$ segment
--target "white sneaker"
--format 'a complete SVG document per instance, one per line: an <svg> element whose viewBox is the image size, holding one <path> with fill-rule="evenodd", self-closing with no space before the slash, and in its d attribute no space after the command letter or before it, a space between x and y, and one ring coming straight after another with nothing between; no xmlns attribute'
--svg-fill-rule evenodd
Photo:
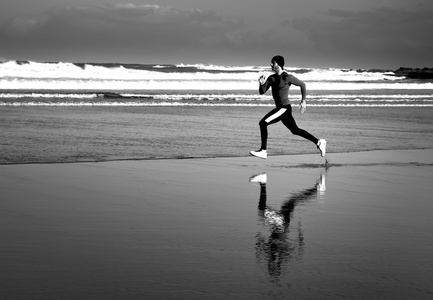
<svg viewBox="0 0 433 300"><path fill-rule="evenodd" d="M267 177L266 173L262 173L260 174L254 175L250 177L249 182L252 183L261 183L263 184L267 182Z"/></svg>
<svg viewBox="0 0 433 300"><path fill-rule="evenodd" d="M321 153L321 156L324 157L326 153L326 145L327 143L325 139L319 139L318 143L317 144L318 147Z"/></svg>
<svg viewBox="0 0 433 300"><path fill-rule="evenodd" d="M250 151L249 153L253 156L260 157L258 158L266 159L267 157L267 150L260 150L258 151Z"/></svg>
<svg viewBox="0 0 433 300"><path fill-rule="evenodd" d="M265 159L268 157L268 152L267 154L266 150L261 150L257 151L250 151L250 153L253 157L254 156Z"/></svg>

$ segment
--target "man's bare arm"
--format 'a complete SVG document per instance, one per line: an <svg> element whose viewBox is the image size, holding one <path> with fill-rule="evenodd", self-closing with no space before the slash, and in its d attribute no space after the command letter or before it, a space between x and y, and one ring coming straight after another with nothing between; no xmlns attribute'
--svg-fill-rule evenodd
<svg viewBox="0 0 433 300"><path fill-rule="evenodd" d="M304 113L306 109L306 85L305 83L294 76L293 75L289 75L288 80L288 82L296 86L299 86L301 90L302 99L301 100L299 107L301 111L301 113Z"/></svg>

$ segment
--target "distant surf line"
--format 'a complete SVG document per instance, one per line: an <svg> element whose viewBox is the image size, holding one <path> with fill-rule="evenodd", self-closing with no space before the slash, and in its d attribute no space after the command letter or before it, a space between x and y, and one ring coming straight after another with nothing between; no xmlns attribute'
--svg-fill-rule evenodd
<svg viewBox="0 0 433 300"><path fill-rule="evenodd" d="M29 102L0 102L0 106L7 107L82 107L159 107L233 107L273 107L274 103L206 103L162 102L44 102L33 101ZM375 103L376 104L356 103L352 104L346 103L339 103L337 104L307 104L311 107L433 107L433 104L421 104L405 103L401 104Z"/></svg>
<svg viewBox="0 0 433 300"><path fill-rule="evenodd" d="M119 93L105 92L73 93L63 92L65 93L49 92L4 92L0 94L0 98L9 98L13 99L30 98L58 98L63 99L67 98L74 99L87 99L108 97L113 99L118 98L143 99L168 100L186 100L190 99L199 100L252 100L267 100L272 99L270 95L241 94L227 93L220 94L216 93L197 94L191 93L172 93L174 94L160 93L149 94L143 93ZM309 94L307 98L316 101L331 101L348 99L352 100L371 101L377 101L374 99L380 99L380 101L385 101L390 100L394 101L417 100L433 101L433 94L390 94L386 95L364 94Z"/></svg>

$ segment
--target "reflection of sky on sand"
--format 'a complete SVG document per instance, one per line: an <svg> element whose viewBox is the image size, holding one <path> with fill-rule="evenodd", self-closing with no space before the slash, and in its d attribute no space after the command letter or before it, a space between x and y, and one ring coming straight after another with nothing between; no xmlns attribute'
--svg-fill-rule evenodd
<svg viewBox="0 0 433 300"><path fill-rule="evenodd" d="M299 220L297 225L290 226L290 222L293 216L296 206L303 205L314 199L324 199L326 188L325 178L326 168L312 187L304 189L296 193L289 195L283 202L281 206L278 210L267 205L267 174L263 173L251 176L250 183L258 183L260 186L260 194L258 208L259 221L268 229L269 233L265 234L258 232L256 236L256 241L255 250L257 263L266 266L267 271L273 282L278 282L284 271L290 261L301 261L305 248L304 234L301 222Z"/></svg>
<svg viewBox="0 0 433 300"><path fill-rule="evenodd" d="M3 192L0 207L1 267L2 299L140 299L431 299L433 292L431 282L433 243L433 203L431 199L431 180L433 176L432 150L330 153L331 167L328 172L317 163L323 160L316 155L276 157L263 161L248 157L241 158L107 162L103 163L7 165L0 167L0 186ZM253 185L247 180L251 175L265 171L267 175L266 186ZM320 193L324 188L321 172L326 176L326 196Z"/></svg>

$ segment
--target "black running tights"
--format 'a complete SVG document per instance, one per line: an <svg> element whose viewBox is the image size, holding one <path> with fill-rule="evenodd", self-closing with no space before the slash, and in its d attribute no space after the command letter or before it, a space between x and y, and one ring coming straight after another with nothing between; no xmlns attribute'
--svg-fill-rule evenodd
<svg viewBox="0 0 433 300"><path fill-rule="evenodd" d="M284 108L276 108L271 111L263 117L259 123L261 135L261 150L267 150L267 143L268 133L267 126L276 123L280 121L290 130L292 134L300 136L312 142L317 145L318 139L312 135L308 132L298 127L292 115L292 111L291 106L288 106Z"/></svg>

